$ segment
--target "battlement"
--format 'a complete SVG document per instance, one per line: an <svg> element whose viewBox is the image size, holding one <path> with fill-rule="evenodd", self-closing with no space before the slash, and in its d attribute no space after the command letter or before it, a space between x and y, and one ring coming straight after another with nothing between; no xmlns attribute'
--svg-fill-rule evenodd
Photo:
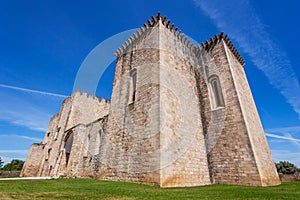
<svg viewBox="0 0 300 200"><path fill-rule="evenodd" d="M144 36L147 35L148 31L152 28L156 27L160 23L167 29L172 32L177 39L186 47L192 52L194 52L196 56L200 54L200 48L202 47L204 50L209 51L218 43L223 40L233 54L237 59L242 66L245 66L245 61L239 53L236 48L226 34L223 33L217 34L204 42L199 46L194 45L192 41L176 27L175 27L174 23L170 23L172 21L165 16L161 16L160 12L158 12L157 16L151 16L151 19L148 19L146 23L129 38L115 53L115 55L117 58L126 53L136 48L136 47Z"/></svg>
<svg viewBox="0 0 300 200"><path fill-rule="evenodd" d="M75 92L71 94L73 95L69 96L73 98L79 96L84 97L88 99L91 99L96 100L101 103L105 103L110 104L110 100L108 99L106 99L102 97L101 98L95 95L88 93L84 91L79 90L75 90Z"/></svg>
<svg viewBox="0 0 300 200"><path fill-rule="evenodd" d="M213 47L221 41L223 40L227 46L228 46L230 50L237 59L242 66L246 65L244 60L239 53L231 41L228 37L227 35L222 32L219 34L215 35L215 36L210 38L210 40L207 40L201 44L201 47L205 49L207 51L209 51L214 48Z"/></svg>
<svg viewBox="0 0 300 200"><path fill-rule="evenodd" d="M53 120L57 119L58 116L59 118L59 113L57 113L50 118L50 124Z"/></svg>
<svg viewBox="0 0 300 200"><path fill-rule="evenodd" d="M143 36L152 28L156 27L159 23L160 22L164 27L170 31L187 47L192 51L194 46L192 42L177 28L173 23L171 25L171 21L169 18L168 21L166 16L161 16L159 11L157 15L158 16L152 16L150 20L149 18L145 24L144 22L144 27L141 26L140 29L135 32L115 53L115 55L117 58L129 51L135 48Z"/></svg>

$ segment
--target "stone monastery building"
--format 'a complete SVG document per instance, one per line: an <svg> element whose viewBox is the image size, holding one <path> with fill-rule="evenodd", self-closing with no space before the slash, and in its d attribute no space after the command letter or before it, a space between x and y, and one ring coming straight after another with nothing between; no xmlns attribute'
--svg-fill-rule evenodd
<svg viewBox="0 0 300 200"><path fill-rule="evenodd" d="M84 92L76 91L63 102L60 112L51 118L44 140L39 144L32 145L20 176L87 177L98 179L143 183L163 187L179 187L212 184L231 184L261 186L278 185L280 181L276 170L244 70L244 61L227 36L222 33L199 45L195 45L165 18L159 14L142 27L116 52L116 64L111 101L100 99Z"/></svg>

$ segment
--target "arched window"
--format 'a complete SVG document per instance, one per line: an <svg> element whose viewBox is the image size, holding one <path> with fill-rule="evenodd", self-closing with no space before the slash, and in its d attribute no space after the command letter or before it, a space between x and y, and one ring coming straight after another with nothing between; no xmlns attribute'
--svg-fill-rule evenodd
<svg viewBox="0 0 300 200"><path fill-rule="evenodd" d="M137 72L135 68L131 70L130 73L129 94L128 100L128 104L130 104L134 103L136 96L136 86Z"/></svg>
<svg viewBox="0 0 300 200"><path fill-rule="evenodd" d="M68 164L69 160L72 147L73 143L73 134L72 132L66 135L68 136L66 137L64 150L66 155L66 166L68 166Z"/></svg>
<svg viewBox="0 0 300 200"><path fill-rule="evenodd" d="M220 83L218 76L214 75L213 75L209 78L209 82L211 90L211 96L212 106L213 108L224 107L225 105L221 88Z"/></svg>

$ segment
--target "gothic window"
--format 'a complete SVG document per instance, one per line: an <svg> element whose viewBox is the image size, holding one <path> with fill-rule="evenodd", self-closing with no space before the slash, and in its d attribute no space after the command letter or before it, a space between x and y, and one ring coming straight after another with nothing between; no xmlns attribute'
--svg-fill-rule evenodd
<svg viewBox="0 0 300 200"><path fill-rule="evenodd" d="M130 72L130 78L129 93L128 104L130 104L134 103L136 96L136 87L137 73L136 69L132 69Z"/></svg>
<svg viewBox="0 0 300 200"><path fill-rule="evenodd" d="M211 90L211 95L212 107L214 108L223 107L225 106L222 92L219 79L218 76L214 75L213 75L209 78L209 82Z"/></svg>
<svg viewBox="0 0 300 200"><path fill-rule="evenodd" d="M68 166L68 164L69 160L72 147L73 143L73 133L71 132L69 133L68 133L66 138L67 138L65 141L65 145L64 149L66 157L66 166Z"/></svg>

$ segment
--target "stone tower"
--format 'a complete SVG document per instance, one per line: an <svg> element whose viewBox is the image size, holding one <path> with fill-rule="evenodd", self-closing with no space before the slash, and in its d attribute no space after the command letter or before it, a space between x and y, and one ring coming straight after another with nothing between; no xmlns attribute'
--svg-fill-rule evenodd
<svg viewBox="0 0 300 200"><path fill-rule="evenodd" d="M51 122L43 143L33 145L22 171L22 176L45 176L90 177L100 179L145 183L162 187L177 187L203 185L215 183L264 186L281 184L279 180L259 117L244 70L244 61L226 35L222 33L199 46L194 44L163 17L158 14L131 37L116 53L117 60L111 102L98 101L91 97L86 102L80 93L73 95L64 103L60 113ZM59 136L54 136L58 126L60 130Z"/></svg>

